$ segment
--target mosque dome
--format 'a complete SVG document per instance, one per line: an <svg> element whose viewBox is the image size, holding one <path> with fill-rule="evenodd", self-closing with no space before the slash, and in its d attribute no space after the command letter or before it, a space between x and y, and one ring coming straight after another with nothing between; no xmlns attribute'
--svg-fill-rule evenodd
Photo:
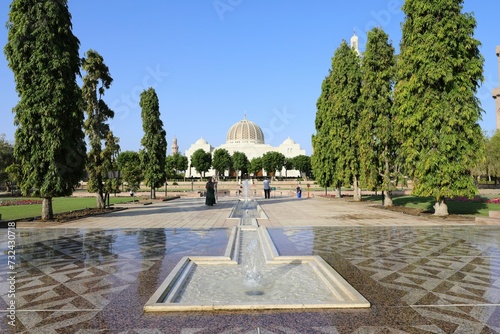
<svg viewBox="0 0 500 334"><path fill-rule="evenodd" d="M297 143L294 140L289 137L287 139L283 141L282 145L294 145Z"/></svg>
<svg viewBox="0 0 500 334"><path fill-rule="evenodd" d="M264 144L264 137L262 129L259 126L252 122L247 120L246 117L244 119L237 123L232 126L227 133L226 138L226 144L245 143Z"/></svg>
<svg viewBox="0 0 500 334"><path fill-rule="evenodd" d="M205 139L202 138L198 139L195 143L195 145L199 146L203 145L207 145L208 143Z"/></svg>

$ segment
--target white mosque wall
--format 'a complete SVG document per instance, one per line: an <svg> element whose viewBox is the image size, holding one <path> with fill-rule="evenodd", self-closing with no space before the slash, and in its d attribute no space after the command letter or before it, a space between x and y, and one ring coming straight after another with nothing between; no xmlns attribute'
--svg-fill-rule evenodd
<svg viewBox="0 0 500 334"><path fill-rule="evenodd" d="M201 139L191 145L189 149L185 151L185 155L188 159L190 166L191 162L191 157L194 152L200 148L207 152L213 153L216 149L226 149L231 155L237 151L245 153L245 154L250 161L254 158L261 157L268 152L274 151L282 153L287 158L291 158L300 155L306 155L305 149L301 149L299 145L289 138L287 140L277 147L266 144L237 143L223 144L215 148L205 141ZM281 172L277 172L277 176L300 177L300 172L296 170L289 170L287 171L283 168ZM187 177L198 177L200 176L193 167L186 172ZM216 172L214 169L211 169L204 175L209 176L214 176ZM227 170L224 175L228 176ZM265 171L263 176L266 176Z"/></svg>

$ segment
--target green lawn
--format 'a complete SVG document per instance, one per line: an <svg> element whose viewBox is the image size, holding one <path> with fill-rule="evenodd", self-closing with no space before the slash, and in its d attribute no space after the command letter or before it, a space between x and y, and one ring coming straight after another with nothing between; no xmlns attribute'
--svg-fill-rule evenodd
<svg viewBox="0 0 500 334"><path fill-rule="evenodd" d="M96 208L96 201L95 197L75 198L77 197L60 197L53 199L53 207L54 213L58 213L65 212L87 208ZM2 216L2 220L10 220L22 218L29 218L39 216L41 215L42 204L33 204L31 205L4 206L0 206L0 213ZM109 202L113 204L132 201L127 197L115 197L111 196ZM2 201L11 200L23 200L28 199L39 200L39 198L31 198L17 197L15 198L1 198Z"/></svg>
<svg viewBox="0 0 500 334"><path fill-rule="evenodd" d="M500 204L493 204L468 201L464 202L448 201L447 202L449 214L458 214L478 216L488 216L490 210L500 210ZM401 196L397 196L393 198L393 204L403 206L420 209L425 211L434 212L433 206L436 200L432 197ZM382 197L380 196L364 196L363 199L381 203Z"/></svg>

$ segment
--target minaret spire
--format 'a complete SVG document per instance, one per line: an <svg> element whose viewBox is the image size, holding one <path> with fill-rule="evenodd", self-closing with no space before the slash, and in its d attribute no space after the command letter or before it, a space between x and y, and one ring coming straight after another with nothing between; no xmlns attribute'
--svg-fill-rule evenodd
<svg viewBox="0 0 500 334"><path fill-rule="evenodd" d="M351 48L355 50L358 55L361 55L359 49L359 40L357 36L356 35L355 28L353 34L353 35L350 40L350 44Z"/></svg>

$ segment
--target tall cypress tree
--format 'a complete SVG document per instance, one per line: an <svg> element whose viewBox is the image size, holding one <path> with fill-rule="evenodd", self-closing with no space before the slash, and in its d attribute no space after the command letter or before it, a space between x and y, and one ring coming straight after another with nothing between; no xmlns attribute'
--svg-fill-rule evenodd
<svg viewBox="0 0 500 334"><path fill-rule="evenodd" d="M90 147L87 159L87 170L89 174L88 191L96 193L97 207L102 209L105 205L103 196L104 190L104 182L106 181L109 164L107 166L105 162L110 160L113 153L113 149L102 150L102 142L109 138L113 138L109 125L105 122L114 117L114 113L103 100L105 89L109 89L113 79L111 78L108 67L105 64L101 55L93 50L89 50L86 54L82 61L82 69L88 73L84 76L82 90L85 109L87 116L84 127L89 139Z"/></svg>
<svg viewBox="0 0 500 334"><path fill-rule="evenodd" d="M394 48L389 41L388 35L380 28L375 28L368 32L368 38L365 51L362 60L362 84L360 101L362 107L360 117L358 131L359 154L360 158L361 183L368 188L373 189L381 188L385 193L384 206L392 206L392 191L395 187L397 182L396 145L393 122L394 118L392 106L393 102L393 90L395 66Z"/></svg>
<svg viewBox="0 0 500 334"><path fill-rule="evenodd" d="M141 163L143 168L146 185L151 186L151 198L156 198L156 188L160 187L166 181L166 174L165 169L167 149L166 133L163 127L163 123L160 118L159 101L156 93L153 88L149 88L141 93L140 98L141 115L143 127L144 135L140 142L144 149L140 151Z"/></svg>
<svg viewBox="0 0 500 334"><path fill-rule="evenodd" d="M325 186L334 184L338 181L344 185L354 185L354 200L360 200L360 193L358 185L359 175L359 159L357 137L357 131L359 116L359 103L361 84L361 78L360 59L355 50L350 48L343 40L341 44L335 52L332 61L332 67L329 75L325 80L322 86L322 93L317 103L318 109L316 120L317 133L313 138L314 153L312 158L313 170L316 176Z"/></svg>
<svg viewBox="0 0 500 334"><path fill-rule="evenodd" d="M30 193L43 198L42 219L53 219L52 197L70 195L84 175L85 157L85 145L83 129L84 116L81 101L81 91L76 82L76 77L80 74L79 41L72 33L71 17L66 0L15 0L11 3L8 24L8 41L4 50L10 67L14 74L19 101L13 110L15 114L14 122L17 127L15 137L15 157L20 166L20 185L24 194Z"/></svg>
<svg viewBox="0 0 500 334"><path fill-rule="evenodd" d="M319 185L326 188L329 187L338 181L335 167L337 163L333 154L329 134L332 125L331 116L331 102L330 104L331 88L330 86L331 82L332 71L330 68L328 76L326 76L322 83L321 92L316 104L317 108L315 123L316 134L312 135L312 143L313 153L311 157L311 165L315 178Z"/></svg>
<svg viewBox="0 0 500 334"><path fill-rule="evenodd" d="M448 215L448 210L444 198L455 196L473 196L477 191L469 169L474 167L482 150L482 136L479 123L482 111L478 100L475 95L479 86L483 79L482 71L484 60L479 51L480 42L473 37L476 22L472 14L462 13L462 0L446 0L429 2L425 0L407 0L402 8L406 16L403 26L401 48L401 53L398 61L397 82L395 89L396 122L407 174L413 177L415 195L432 196L436 198L435 215Z"/></svg>

